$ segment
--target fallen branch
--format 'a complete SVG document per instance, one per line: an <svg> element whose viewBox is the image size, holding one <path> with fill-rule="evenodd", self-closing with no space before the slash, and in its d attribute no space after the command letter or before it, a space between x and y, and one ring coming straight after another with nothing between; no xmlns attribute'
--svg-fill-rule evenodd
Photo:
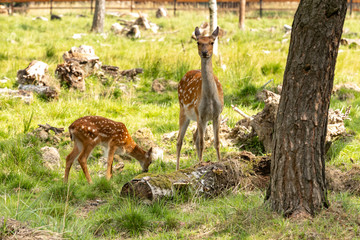
<svg viewBox="0 0 360 240"><path fill-rule="evenodd" d="M235 111L245 118L250 120L251 122L253 119L254 118L250 116L245 113L236 107L237 106L232 105L231 106L233 109Z"/></svg>
<svg viewBox="0 0 360 240"><path fill-rule="evenodd" d="M104 65L102 67L101 65L101 70L106 74L108 74L114 77L126 77L130 79L134 80L137 75L143 73L143 69L141 68L135 68L127 70L119 70L119 67L116 66Z"/></svg>
<svg viewBox="0 0 360 240"><path fill-rule="evenodd" d="M120 74L123 76L125 76L132 79L137 75L141 73L143 73L143 69L141 68L133 68L135 69L124 70L120 71Z"/></svg>
<svg viewBox="0 0 360 240"><path fill-rule="evenodd" d="M50 125L47 122L46 125L38 124L38 126L47 132L49 132L51 130L56 134L62 134L60 133L64 132L64 128L60 128L54 127Z"/></svg>
<svg viewBox="0 0 360 240"><path fill-rule="evenodd" d="M263 85L262 88L265 88L269 83L273 82L273 79L271 79Z"/></svg>

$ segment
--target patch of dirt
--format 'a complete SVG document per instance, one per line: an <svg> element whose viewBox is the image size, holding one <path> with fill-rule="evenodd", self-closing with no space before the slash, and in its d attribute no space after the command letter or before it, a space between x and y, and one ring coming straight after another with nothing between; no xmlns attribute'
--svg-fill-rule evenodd
<svg viewBox="0 0 360 240"><path fill-rule="evenodd" d="M20 239L25 240L58 240L63 239L60 233L44 230L29 227L28 224L12 219L5 219L3 216L0 221L0 225L2 229L0 233L0 239L9 240L16 240Z"/></svg>
<svg viewBox="0 0 360 240"><path fill-rule="evenodd" d="M328 167L326 170L326 176L327 188L332 191L339 192L343 192L348 191L348 192L353 194L360 195L360 166L358 165L353 165L352 169L346 172L344 172L340 170L333 167Z"/></svg>
<svg viewBox="0 0 360 240"><path fill-rule="evenodd" d="M95 199L97 200L87 200L86 203L77 210L76 215L80 217L86 218L90 212L94 211L103 204L107 202L106 201L99 199Z"/></svg>
<svg viewBox="0 0 360 240"><path fill-rule="evenodd" d="M158 146L155 142L153 133L152 133L151 129L145 127L145 128L138 129L132 136L133 139L136 140L137 144L138 144L146 149L148 149L151 147L158 147Z"/></svg>

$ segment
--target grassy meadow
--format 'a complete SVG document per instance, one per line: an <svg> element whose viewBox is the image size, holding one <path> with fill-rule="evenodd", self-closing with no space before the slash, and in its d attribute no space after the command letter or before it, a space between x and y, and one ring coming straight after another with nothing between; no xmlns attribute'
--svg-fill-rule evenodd
<svg viewBox="0 0 360 240"><path fill-rule="evenodd" d="M149 20L161 26L159 33L141 31L141 39L131 39L113 34L109 27L117 21L116 17L106 16L105 34L90 33L92 17L79 18L74 14L65 14L61 21L48 21L32 20L32 15L0 16L0 79L7 77L9 81L0 83L0 88L17 89L16 74L18 70L26 68L32 60L39 60L48 64L50 73L53 77L57 64L63 63L62 54L74 46L91 45L103 64L117 66L121 69L143 68L144 72L136 82L124 82L128 87L128 94L121 93L116 82L111 79L103 83L94 75L86 78L86 92L62 89L58 100L48 101L36 96L31 104L27 104L18 99L0 97L0 217L11 218L27 223L30 227L57 232L69 239L295 239L360 239L360 198L347 192L341 193L328 192L331 207L314 218L300 221L290 220L272 212L263 202L265 191L261 189L250 191L237 189L214 199L210 199L179 195L170 200L146 204L130 198L124 198L119 195L122 185L141 172L141 166L134 160L126 160L124 170L108 181L101 175L107 170L97 162L102 150L97 147L87 162L94 184L88 185L82 171L73 167L70 174L70 185L62 184L66 157L73 147L68 138L62 138L60 142L43 142L27 134L37 128L37 124L49 124L56 127L67 127L77 118L87 115L98 115L124 122L131 134L143 126L151 129L158 145L165 149L164 160L154 162L150 167L150 172L158 173L175 171L176 142L165 143L160 140L164 133L178 130L179 107L176 90L168 90L161 94L151 91L152 81L158 77L178 82L188 70L200 68L200 58L197 53L196 44L190 37L195 27L208 20L208 13L194 12L180 12L177 17L155 19L155 12L149 12ZM228 124L231 128L242 118L230 108L233 103L250 116L262 110L263 104L256 99L255 95L269 79L274 81L265 88L274 89L282 82L283 73L285 68L290 36L285 34L282 26L292 24L292 17L252 19L246 20L246 31L238 31L238 16L231 13L220 13L218 21L219 25L226 30L226 35L220 40L219 49L222 58L213 56L213 67L223 86L225 105L223 115L229 118ZM351 136L345 139L338 139L331 147L327 157L327 164L344 170L352 168L353 164L360 164L360 93L343 90L332 98L331 108L345 108L352 104L351 121L346 121L346 127ZM360 46L341 46L336 67L335 84L350 82L360 85ZM40 147L53 146L58 149L63 160L60 168L50 171L42 165ZM191 134L189 129L182 150L181 168L197 163L195 147L191 143ZM358 38L360 33L359 15L346 18L343 37ZM259 143L254 141L253 145L221 147L222 155L232 151L257 149L256 154L264 154ZM205 151L204 160L216 160L216 153L212 147ZM74 33L86 33L81 39L72 39ZM0 225L0 239L9 233ZM102 204L94 207L96 200Z"/></svg>

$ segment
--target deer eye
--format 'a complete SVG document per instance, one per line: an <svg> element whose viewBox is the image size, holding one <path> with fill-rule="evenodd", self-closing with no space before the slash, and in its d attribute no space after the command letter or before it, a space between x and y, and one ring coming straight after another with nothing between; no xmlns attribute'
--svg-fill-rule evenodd
<svg viewBox="0 0 360 240"><path fill-rule="evenodd" d="M209 43L212 45L214 45L214 42Z"/></svg>
<svg viewBox="0 0 360 240"><path fill-rule="evenodd" d="M198 41L197 43L198 47L200 44Z"/></svg>

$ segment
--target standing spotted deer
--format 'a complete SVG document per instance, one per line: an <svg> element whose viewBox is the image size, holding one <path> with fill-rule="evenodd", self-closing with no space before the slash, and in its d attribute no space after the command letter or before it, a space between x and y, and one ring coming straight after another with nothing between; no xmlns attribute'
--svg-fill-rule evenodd
<svg viewBox="0 0 360 240"><path fill-rule="evenodd" d="M64 182L67 183L70 169L75 159L77 158L88 182L92 184L92 181L87 168L87 159L94 148L100 144L105 148L105 152L104 156L107 156L107 168L106 177L109 181L112 175L112 169L114 153L124 154L124 153L128 154L138 160L144 172L147 172L149 166L152 162L152 148L147 152L140 148L132 139L124 124L120 122L116 122L106 118L98 116L86 116L76 120L70 125L69 129L71 140L74 141L74 147L71 153L66 158L66 167L65 171Z"/></svg>
<svg viewBox="0 0 360 240"><path fill-rule="evenodd" d="M204 134L208 120L213 120L214 138L214 144L217 154L218 161L220 161L219 142L219 127L220 115L223 109L223 94L222 87L218 79L213 73L212 64L213 44L219 32L219 28L218 26L211 36L204 37L200 35L198 27L195 28L195 35L197 40L198 50L201 60L201 70L192 70L186 73L185 75L181 80L178 87L178 94L180 105L180 114L179 123L180 127L177 142L177 164L176 168L178 171L179 167L180 153L184 136L191 120L196 121L197 122L196 139L196 145L199 161L202 162L204 146Z"/></svg>

